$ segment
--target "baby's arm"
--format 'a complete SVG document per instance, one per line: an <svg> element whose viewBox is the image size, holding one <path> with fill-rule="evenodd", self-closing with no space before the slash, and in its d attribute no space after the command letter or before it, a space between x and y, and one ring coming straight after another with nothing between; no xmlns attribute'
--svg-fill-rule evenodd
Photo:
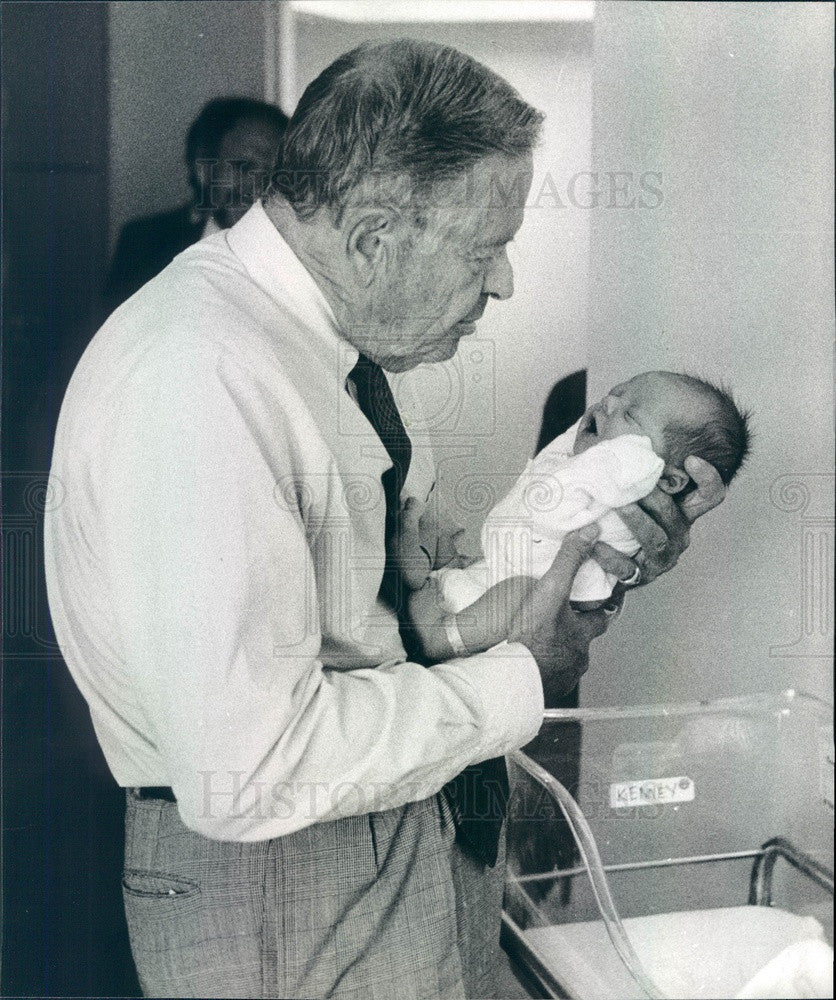
<svg viewBox="0 0 836 1000"><path fill-rule="evenodd" d="M446 613L436 582L431 578L420 590L413 591L409 600L409 615L413 631L424 657L431 662L442 662L455 656L470 655L489 649L507 638L511 623L524 599L536 581L531 577L518 576L505 579L491 588L474 602L455 615ZM464 647L464 652L453 644L459 637Z"/></svg>

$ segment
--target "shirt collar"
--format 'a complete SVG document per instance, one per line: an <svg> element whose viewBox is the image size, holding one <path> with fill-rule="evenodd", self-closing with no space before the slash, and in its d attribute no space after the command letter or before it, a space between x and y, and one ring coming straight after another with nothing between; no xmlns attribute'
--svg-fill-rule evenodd
<svg viewBox="0 0 836 1000"><path fill-rule="evenodd" d="M356 363L360 353L345 338L340 331L331 307L312 276L273 224L259 201L227 232L228 245L243 264L256 283L323 341L323 350L336 350L339 361L339 378L344 381Z"/></svg>

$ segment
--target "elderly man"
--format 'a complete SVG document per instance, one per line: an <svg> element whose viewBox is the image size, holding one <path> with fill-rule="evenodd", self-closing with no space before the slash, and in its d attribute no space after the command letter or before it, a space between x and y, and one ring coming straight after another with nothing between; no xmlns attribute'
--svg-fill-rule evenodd
<svg viewBox="0 0 836 1000"><path fill-rule="evenodd" d="M543 704L574 686L586 667L589 643L611 620L602 611L577 614L567 604L573 574L593 549L594 537L571 536L524 606L508 641L481 655L428 666L408 661L398 630L397 586L385 557L404 498L427 499L434 475L426 440L407 437L385 375L452 357L489 302L513 294L506 246L521 224L541 116L496 75L451 48L403 41L362 47L340 58L307 88L286 132L272 189L237 225L187 251L113 316L95 338L74 376L61 414L52 472L66 499L47 515L47 564L51 609L66 661L87 699L107 761L127 794L124 894L132 949L147 995L404 998L493 997L503 875L501 816L489 800L505 788L503 754L528 742L539 729ZM644 581L671 566L687 543L687 524L723 497L714 471L697 463L690 470L701 485L684 513L661 494L624 515L644 545ZM636 580L636 563L599 545L595 555L624 580ZM455 787L464 772L477 807Z"/></svg>

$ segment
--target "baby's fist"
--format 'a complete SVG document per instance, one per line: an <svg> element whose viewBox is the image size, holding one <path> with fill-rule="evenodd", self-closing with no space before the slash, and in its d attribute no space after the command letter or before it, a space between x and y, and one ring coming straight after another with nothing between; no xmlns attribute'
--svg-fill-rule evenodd
<svg viewBox="0 0 836 1000"><path fill-rule="evenodd" d="M419 590L425 585L432 567L430 553L421 545L419 523L422 506L416 497L408 497L400 511L397 528L393 542L395 559L403 581L409 590Z"/></svg>

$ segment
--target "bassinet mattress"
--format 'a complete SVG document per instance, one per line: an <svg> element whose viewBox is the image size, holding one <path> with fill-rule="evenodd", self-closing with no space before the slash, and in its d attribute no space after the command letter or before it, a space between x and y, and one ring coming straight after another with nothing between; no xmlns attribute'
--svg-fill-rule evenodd
<svg viewBox="0 0 836 1000"><path fill-rule="evenodd" d="M686 911L623 919L624 928L647 973L663 993L674 1000L707 1000L734 997L766 965L789 946L801 941L824 940L823 928L815 918L798 916L780 909L763 906L736 907ZM602 920L528 929L523 935L563 987L574 998L581 1000L631 1000L645 997L617 957Z"/></svg>

